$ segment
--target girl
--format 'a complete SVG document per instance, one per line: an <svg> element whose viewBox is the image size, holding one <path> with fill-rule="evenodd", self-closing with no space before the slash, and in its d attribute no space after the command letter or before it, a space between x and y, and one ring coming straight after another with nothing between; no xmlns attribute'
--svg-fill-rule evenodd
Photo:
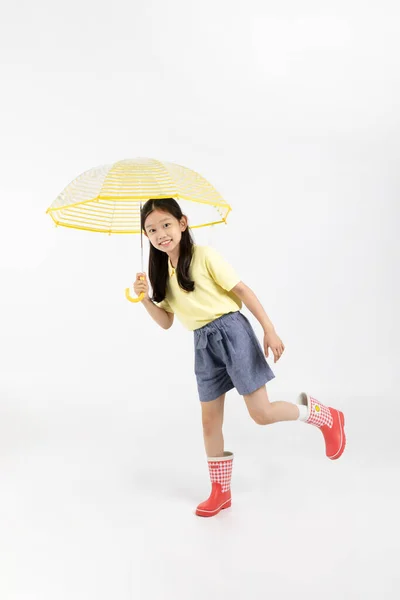
<svg viewBox="0 0 400 600"><path fill-rule="evenodd" d="M179 204L172 198L146 201L141 212L141 228L150 242L149 277L153 292L152 299L148 294L149 288L145 273L138 273L134 286L135 294L146 293L142 303L152 318L165 330L171 327L176 316L186 328L194 332L194 367L201 406L204 441L212 487L210 497L196 508L196 514L200 516L212 516L231 505L230 483L232 471L233 453L225 450L222 430L225 393L235 387L245 401L250 415L257 424L264 425L282 421L300 420L320 428L324 437L327 457L333 460L340 457L345 447L344 416L342 412L323 405L306 393L300 393L296 403L269 401L265 384L275 377L266 360L271 349L275 362L279 360L285 348L263 308L252 290L242 282L232 266L210 246L197 246L193 241L186 216L182 214ZM254 314L264 329L263 350L249 321L241 311L242 303Z"/></svg>

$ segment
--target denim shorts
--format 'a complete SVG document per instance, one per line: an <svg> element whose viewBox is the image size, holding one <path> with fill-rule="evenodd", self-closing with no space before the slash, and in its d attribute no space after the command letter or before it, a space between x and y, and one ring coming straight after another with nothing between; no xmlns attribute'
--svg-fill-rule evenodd
<svg viewBox="0 0 400 600"><path fill-rule="evenodd" d="M202 327L194 330L195 370L200 401L205 402L213 400L235 387L240 395L247 395L256 390L275 377L267 362L263 349L248 319L239 310L225 314Z"/></svg>

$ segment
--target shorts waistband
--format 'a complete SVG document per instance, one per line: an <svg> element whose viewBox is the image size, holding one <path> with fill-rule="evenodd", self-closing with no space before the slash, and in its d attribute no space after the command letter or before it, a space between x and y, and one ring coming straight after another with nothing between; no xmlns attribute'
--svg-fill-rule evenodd
<svg viewBox="0 0 400 600"><path fill-rule="evenodd" d="M221 339L221 334L220 332L224 327L223 323L232 319L237 318L241 311L235 311L233 312L227 313L215 319L202 327L195 330L194 331L195 349L202 349L206 348L208 335L214 333L216 334L216 340Z"/></svg>
<svg viewBox="0 0 400 600"><path fill-rule="evenodd" d="M193 331L195 332L193 333L205 331L217 327L220 321L225 320L228 318L238 314L241 311L232 311L234 312L227 313L218 317L209 323Z"/></svg>

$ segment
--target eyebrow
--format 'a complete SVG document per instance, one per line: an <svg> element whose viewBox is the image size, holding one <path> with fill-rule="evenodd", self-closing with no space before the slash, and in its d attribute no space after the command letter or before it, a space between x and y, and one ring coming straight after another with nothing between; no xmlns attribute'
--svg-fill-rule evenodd
<svg viewBox="0 0 400 600"><path fill-rule="evenodd" d="M170 217L169 217L162 219L160 222L160 223L165 221L170 220ZM146 227L146 229L147 229L154 226L154 224L150 223L152 224L148 224Z"/></svg>

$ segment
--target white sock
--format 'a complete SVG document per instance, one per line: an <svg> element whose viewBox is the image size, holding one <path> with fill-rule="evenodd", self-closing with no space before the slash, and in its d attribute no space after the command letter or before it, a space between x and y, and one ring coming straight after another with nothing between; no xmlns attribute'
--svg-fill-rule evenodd
<svg viewBox="0 0 400 600"><path fill-rule="evenodd" d="M299 411L299 415L297 420L304 421L306 421L309 415L308 412L308 406L303 405L301 404L302 405L297 405Z"/></svg>

